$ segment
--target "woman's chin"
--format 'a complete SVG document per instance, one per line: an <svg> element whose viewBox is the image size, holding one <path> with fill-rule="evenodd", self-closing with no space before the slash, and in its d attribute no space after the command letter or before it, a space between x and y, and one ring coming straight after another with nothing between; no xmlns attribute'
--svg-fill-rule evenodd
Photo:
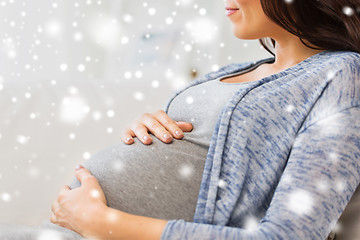
<svg viewBox="0 0 360 240"><path fill-rule="evenodd" d="M239 39L246 40L252 40L259 39L258 37L244 33L243 32L233 31L234 36Z"/></svg>

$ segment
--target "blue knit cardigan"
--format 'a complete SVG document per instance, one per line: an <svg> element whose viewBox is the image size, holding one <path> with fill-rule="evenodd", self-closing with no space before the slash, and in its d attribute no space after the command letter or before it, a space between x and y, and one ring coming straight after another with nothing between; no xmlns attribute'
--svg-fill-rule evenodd
<svg viewBox="0 0 360 240"><path fill-rule="evenodd" d="M312 56L290 68L249 84L246 90L241 90L233 96L223 109L217 121L212 137L206 161L194 219L194 223L181 220L169 220L160 239L247 239L325 239L337 221L360 181L360 54L348 51L332 51L328 50ZM194 81L173 95L164 107L165 113L173 98L186 89L210 80L249 68L260 61L240 64L231 64Z"/></svg>

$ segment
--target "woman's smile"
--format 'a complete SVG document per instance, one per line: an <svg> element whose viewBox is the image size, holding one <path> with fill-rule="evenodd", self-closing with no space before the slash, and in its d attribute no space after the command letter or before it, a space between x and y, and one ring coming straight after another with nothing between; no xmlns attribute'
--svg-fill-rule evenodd
<svg viewBox="0 0 360 240"><path fill-rule="evenodd" d="M226 16L229 16L235 13L240 9L236 8L233 8L227 7L226 6L225 11Z"/></svg>

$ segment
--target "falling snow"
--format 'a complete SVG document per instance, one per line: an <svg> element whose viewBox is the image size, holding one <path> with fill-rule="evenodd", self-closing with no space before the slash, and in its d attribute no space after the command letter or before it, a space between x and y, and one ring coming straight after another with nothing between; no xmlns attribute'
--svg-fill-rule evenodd
<svg viewBox="0 0 360 240"><path fill-rule="evenodd" d="M314 202L313 198L310 193L304 190L296 190L291 193L288 200L289 205L288 206L289 210L299 215L308 214L311 212L314 204Z"/></svg>
<svg viewBox="0 0 360 240"><path fill-rule="evenodd" d="M179 173L182 178L186 179L192 176L194 172L193 166L187 164L183 164L183 165L179 167Z"/></svg>
<svg viewBox="0 0 360 240"><path fill-rule="evenodd" d="M0 194L2 201L7 202L8 202L12 201L12 197L9 193L6 192L2 193L1 192L1 196Z"/></svg>
<svg viewBox="0 0 360 240"><path fill-rule="evenodd" d="M61 240L63 239L60 233L56 231L52 230L42 230L39 235L38 235L36 240L50 240L48 239L55 240Z"/></svg>
<svg viewBox="0 0 360 240"><path fill-rule="evenodd" d="M240 54L234 54L232 39L225 37L223 15L220 20L212 5L196 0L185 0L169 1L159 4L152 2L141 2L139 8L134 9L118 1L103 1L87 0L72 2L53 1L50 3L9 0L0 2L2 14L0 45L2 68L0 79L0 94L3 114L0 126L0 148L6 149L6 155L9 161L2 161L0 179L3 184L8 183L9 189L0 189L0 203L8 206L22 195L46 207L51 200L47 190L63 182L76 164L90 159L95 152L106 146L120 141L120 130L131 121L135 110L141 111L154 106L161 107L172 91L181 89L196 76L220 69L221 65L244 60ZM314 203L311 194L304 191L296 191L289 198L289 209L298 214L305 214L310 212ZM194 166L184 163L176 170L181 179L191 179L195 172ZM37 240L62 239L56 232L48 230L40 233ZM250 215L244 224L247 231L256 229L260 220ZM237 51L261 49L250 42L240 40ZM37 215L39 209L27 209L30 213L23 218L31 219L35 216L39 216L39 221L48 216ZM117 171L126 171L126 167L122 161L116 161L110 167ZM25 187L17 191L10 183L22 178ZM342 192L347 184L339 178L333 188ZM326 192L329 187L327 183L319 181L316 188L321 192ZM27 194L27 190L39 184L38 180L42 183L42 189ZM345 15L351 17L355 10L346 6L342 10ZM196 97L186 97L186 104L195 104ZM219 188L226 188L228 183L221 179L218 183ZM99 192L95 189L89 194L93 197L99 197ZM285 110L290 113L295 110L294 106L288 105ZM336 72L329 72L327 78L332 79ZM8 218L14 209L1 215ZM109 215L108 220L113 221L116 215ZM338 160L335 154L330 160ZM290 4L292 0L285 0ZM44 197L39 199L36 195Z"/></svg>

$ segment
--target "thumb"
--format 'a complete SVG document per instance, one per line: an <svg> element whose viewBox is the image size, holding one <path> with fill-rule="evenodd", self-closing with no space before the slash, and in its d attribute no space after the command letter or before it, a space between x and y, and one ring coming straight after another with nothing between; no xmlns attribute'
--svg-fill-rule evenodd
<svg viewBox="0 0 360 240"><path fill-rule="evenodd" d="M183 122L179 121L180 122L176 122L178 126L179 126L182 131L187 132L191 132L193 128L193 125L192 124L187 122Z"/></svg>
<svg viewBox="0 0 360 240"><path fill-rule="evenodd" d="M94 178L90 172L81 165L77 165L75 168L75 172L77 179L81 182L79 183L83 184L87 182Z"/></svg>

